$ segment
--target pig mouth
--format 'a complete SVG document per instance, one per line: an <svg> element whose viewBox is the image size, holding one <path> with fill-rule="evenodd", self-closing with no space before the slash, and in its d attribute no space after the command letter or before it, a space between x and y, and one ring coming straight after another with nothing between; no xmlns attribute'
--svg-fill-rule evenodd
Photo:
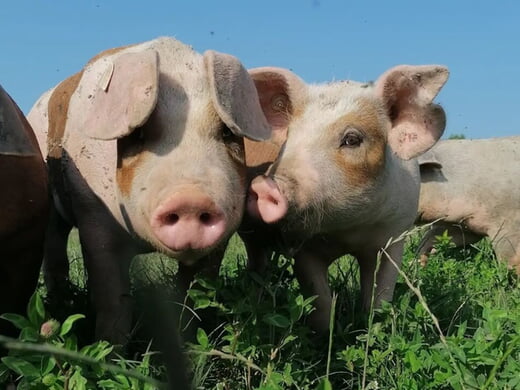
<svg viewBox="0 0 520 390"><path fill-rule="evenodd" d="M208 255L214 248L214 247L210 248L207 248L203 250L188 249L178 252L173 251L173 252L169 251L166 254L174 258L181 263L188 266L191 266L195 264L202 258Z"/></svg>
<svg viewBox="0 0 520 390"><path fill-rule="evenodd" d="M276 175L274 176L258 176L252 182L249 188L247 199L247 212L254 220L260 220L269 225L275 225L287 238L291 237L291 246L298 246L300 241L322 231L323 215L326 211L324 205L318 200L311 202L305 199L296 199L290 194L294 194L297 184L292 180L283 176Z"/></svg>

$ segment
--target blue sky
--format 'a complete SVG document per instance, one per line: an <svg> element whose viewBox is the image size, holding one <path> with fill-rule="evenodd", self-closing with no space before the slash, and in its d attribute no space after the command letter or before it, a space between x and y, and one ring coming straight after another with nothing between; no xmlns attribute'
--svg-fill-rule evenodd
<svg viewBox="0 0 520 390"><path fill-rule="evenodd" d="M290 68L307 82L321 82L334 79L373 80L390 67L400 64L443 64L449 67L452 76L437 99L447 111L448 123L446 134L463 133L470 139L520 134L520 2L515 0L504 1L454 0L423 1L271 0L254 1L98 0L4 0L0 10L0 82L27 114L35 101L43 92L82 68L89 58L105 49L143 41L166 35L173 36L201 51L212 49L236 55L248 67L273 65Z"/></svg>

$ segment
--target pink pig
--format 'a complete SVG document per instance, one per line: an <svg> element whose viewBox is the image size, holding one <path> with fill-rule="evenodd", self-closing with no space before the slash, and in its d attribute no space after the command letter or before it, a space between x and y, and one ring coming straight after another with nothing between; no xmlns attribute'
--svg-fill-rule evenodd
<svg viewBox="0 0 520 390"><path fill-rule="evenodd" d="M417 212L420 183L418 162L413 158L429 149L441 136L445 127L445 112L432 102L448 78L448 70L441 66L412 66L402 65L388 70L373 84L344 81L308 86L289 71L275 68L264 68L250 71L255 81L265 115L273 127L274 138L286 139L278 156L265 173L252 181L247 208L250 216L273 226L283 237L285 248L294 253L296 275L306 294L318 296L310 321L315 330L324 331L328 328L331 300L327 277L328 267L334 260L347 253L354 255L360 264L362 304L365 310L370 308L374 284L376 305L383 300L391 300L398 272L384 255L376 275L378 253L392 237L396 238L413 225ZM246 247L257 249L250 252L250 262L261 264L266 261L259 242L255 245L247 242L256 239L253 234L246 238ZM386 249L389 256L400 265L404 243L396 242ZM253 150L266 147L264 143L250 146ZM248 149L246 144L246 158L250 161Z"/></svg>
<svg viewBox="0 0 520 390"><path fill-rule="evenodd" d="M47 284L51 293L68 277L68 263L65 250L68 233L73 225L78 227L88 278L88 285L96 312L96 337L124 343L131 324L131 300L129 296L129 263L135 254L158 250L180 261L180 273L192 274L191 267L225 242L236 229L242 217L246 192L243 136L262 141L270 136L270 128L262 112L254 84L247 72L235 57L210 51L200 55L184 44L171 38L159 38L148 42L109 50L93 58L83 70L67 79L41 97L28 115L48 163L54 204L48 235L44 268Z"/></svg>

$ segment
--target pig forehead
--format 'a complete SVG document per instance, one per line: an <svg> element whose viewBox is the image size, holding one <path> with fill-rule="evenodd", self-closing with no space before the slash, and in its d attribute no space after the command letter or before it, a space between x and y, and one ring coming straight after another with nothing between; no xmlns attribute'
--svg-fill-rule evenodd
<svg viewBox="0 0 520 390"><path fill-rule="evenodd" d="M161 80L159 93L164 93L164 90L175 89L180 89L183 93L188 95L192 94L196 95L204 91L207 83L207 77L203 62L203 58L201 54L195 51L189 46L181 42L169 37L161 37L154 40L145 42L115 50L110 50L96 58L106 61L113 60L126 53L137 53L146 50L153 50L157 51L159 59L158 63Z"/></svg>
<svg viewBox="0 0 520 390"><path fill-rule="evenodd" d="M328 127L339 122L353 122L354 126L358 122L364 124L373 129L384 127L384 119L382 103L380 99L374 94L373 88L369 85L353 82L335 82L335 83L320 85L310 88L306 108L301 118L300 125L308 124L315 128L319 128Z"/></svg>
<svg viewBox="0 0 520 390"><path fill-rule="evenodd" d="M209 109L203 110L204 105L195 103L190 101L189 104L180 104L176 105L166 104L162 104L158 106L144 127L145 131L153 141L150 145L154 152L160 155L172 154L171 158L174 159L178 156L182 158L187 158L191 159L196 154L204 153L209 149L212 142L215 142L215 135L221 126L221 122L219 117L210 105L206 105ZM177 154L181 151L188 151L189 156Z"/></svg>
<svg viewBox="0 0 520 390"><path fill-rule="evenodd" d="M326 84L311 85L309 88L309 97L307 102L309 110L319 110L331 113L344 113L359 109L359 101L365 101L374 100L374 104L376 104L372 86L369 84L360 83L353 81L346 80L346 81L333 82Z"/></svg>

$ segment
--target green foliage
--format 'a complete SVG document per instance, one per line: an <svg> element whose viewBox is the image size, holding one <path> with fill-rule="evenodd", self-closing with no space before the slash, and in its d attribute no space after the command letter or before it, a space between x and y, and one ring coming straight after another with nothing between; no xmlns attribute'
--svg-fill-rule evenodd
<svg viewBox="0 0 520 390"><path fill-rule="evenodd" d="M265 277L242 270L237 277L212 281L199 278L190 290L189 295L198 311L206 319L203 312L211 309L214 318L209 321L218 325L208 333L200 327L197 331L196 342L190 344L189 353L192 357L193 369L195 375L194 388L236 388L285 389L297 383L299 377L303 375L304 364L295 360L298 348L303 345L310 352L310 331L301 321L312 309L313 297L305 299L297 289L286 288L294 284L290 262L282 258L276 273L268 273Z"/></svg>
<svg viewBox="0 0 520 390"><path fill-rule="evenodd" d="M520 358L520 292L517 279L502 264L497 262L487 241L465 250L456 249L448 235L438 236L437 252L431 256L427 268L420 267L415 255L420 236L412 236L407 246L402 269L423 300L401 278L398 282L393 304L385 303L368 319L360 313L356 303L358 283L356 266L351 259L342 259L331 272L330 281L332 288L338 295L338 306L330 341L312 334L305 325L305 317L313 308L301 294L293 277L291 262L282 258L265 278L243 271L229 279L224 278L213 284L199 280L190 296L195 300L200 315L212 307L216 319L212 328L199 329L196 342L190 344L189 351L192 358L195 388L206 389L242 388L247 389L472 389L520 389L518 374ZM329 345L332 351L331 360L327 359Z"/></svg>
<svg viewBox="0 0 520 390"><path fill-rule="evenodd" d="M290 389L328 390L347 389L520 389L520 290L517 277L495 259L490 243L486 240L462 250L455 248L448 234L440 235L426 267L420 267L416 254L420 234L410 236L401 268L407 278L399 277L392 304L386 303L368 316L361 313L358 302L359 280L357 263L351 258L342 258L331 266L329 276L331 290L337 294L332 332L324 336L313 335L305 322L312 309L313 297L303 296L294 277L292 261L282 257L273 259L268 272L262 276L246 271L242 244L234 238L217 281L199 276L188 293L194 311L184 309L181 323L189 325L184 334L194 389L255 389L267 390ZM141 362L131 362L120 359L115 367L103 365L113 352L112 347L102 343L78 349L74 334L79 317L70 317L57 327L51 323L44 331L52 336L43 339L41 325L50 321L38 297L32 297L28 318L12 314L2 316L23 330L20 339L31 346L31 350L12 349L2 362L0 370L1 384L17 378L20 385L37 389L62 389L67 376L69 388L132 389L153 389L161 384L142 381L136 372L147 378L160 376L164 370L148 351L146 340ZM175 263L158 256L143 261L134 280L136 292L146 284L175 285ZM83 361L77 357L34 350L34 345L53 346L72 352L80 351L91 360Z"/></svg>
<svg viewBox="0 0 520 390"><path fill-rule="evenodd" d="M103 340L80 348L75 335L71 331L76 321L86 317L82 314L75 314L68 317L60 324L57 320L48 318L40 293L34 293L28 305L27 318L16 314L7 313L1 316L21 331L17 341L0 335L0 341L9 351L8 356L1 357L0 370L0 384L16 383L18 390L31 389L37 390L50 389L54 390L67 389L136 389L150 390L163 386L160 382L148 377L150 360L149 354L145 354L142 362L130 362L117 358L118 366L106 363L109 355L114 354L114 347Z"/></svg>

